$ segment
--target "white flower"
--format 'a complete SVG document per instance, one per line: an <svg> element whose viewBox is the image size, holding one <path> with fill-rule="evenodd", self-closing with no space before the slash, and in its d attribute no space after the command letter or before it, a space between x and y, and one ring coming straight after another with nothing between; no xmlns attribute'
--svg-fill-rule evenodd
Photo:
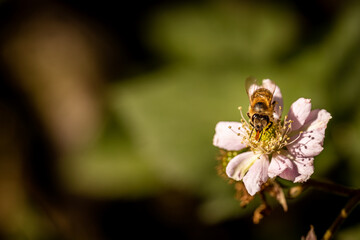
<svg viewBox="0 0 360 240"><path fill-rule="evenodd" d="M241 122L219 122L215 127L216 132L213 140L213 144L218 147L230 151L244 151L231 159L226 168L226 174L231 178L237 181L242 180L246 188L250 195L254 195L261 189L261 185L265 183L269 177L273 178L277 176L295 182L303 182L309 179L314 171L313 163L314 157L322 151L326 128L331 116L326 110L311 110L311 99L300 98L291 105L288 115L281 121L283 102L280 90L271 80L263 80L262 86L253 86L249 91L255 91L256 87L263 87L269 89L275 89L273 100L277 102L274 111L274 122L272 127L264 131L260 140L256 140L252 133L252 128L242 116Z"/></svg>

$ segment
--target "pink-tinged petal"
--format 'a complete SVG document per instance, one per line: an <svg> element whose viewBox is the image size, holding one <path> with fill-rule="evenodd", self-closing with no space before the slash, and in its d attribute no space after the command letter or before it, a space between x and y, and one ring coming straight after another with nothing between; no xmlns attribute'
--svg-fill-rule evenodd
<svg viewBox="0 0 360 240"><path fill-rule="evenodd" d="M287 169L289 168L291 170L295 167L296 167L293 162L289 158L285 156L287 152L283 151L282 150L282 154L280 154L274 153L271 160L268 171L268 176L271 178L278 176L282 173ZM295 179L295 178L298 174L292 178ZM291 180L293 179L289 179L287 180Z"/></svg>
<svg viewBox="0 0 360 240"><path fill-rule="evenodd" d="M281 118L283 106L283 100L281 92L279 87L277 85L274 93L273 96L273 102L276 102L274 109L274 113L273 115L276 120Z"/></svg>
<svg viewBox="0 0 360 240"><path fill-rule="evenodd" d="M307 238L303 237L302 236L301 240L317 240L317 238L314 231L314 228L311 224L310 229L306 237Z"/></svg>
<svg viewBox="0 0 360 240"><path fill-rule="evenodd" d="M331 115L325 110L321 110L317 109L312 111L311 112L305 122L303 127L300 129L304 131L296 141L286 147L290 153L297 158L302 157L302 158L307 157L313 157L318 155L323 149L323 143L325 136L325 130L327 126L328 121L331 119ZM291 136L290 142L294 140L298 136Z"/></svg>
<svg viewBox="0 0 360 240"><path fill-rule="evenodd" d="M295 136L294 136L289 140L292 141L297 137L299 138L296 141L292 143L287 146L288 151L296 158L312 157L316 156L322 152L323 148L323 143L325 135L322 132L318 131L306 131L302 133L299 133L301 137Z"/></svg>
<svg viewBox="0 0 360 240"><path fill-rule="evenodd" d="M292 104L289 111L288 116L288 120L292 120L293 121L291 125L292 127L292 131L296 130L303 126L309 115L311 110L311 100L309 99L300 98Z"/></svg>
<svg viewBox="0 0 360 240"><path fill-rule="evenodd" d="M332 118L330 113L323 109L316 109L312 111L311 112L305 122L304 127L306 127L306 131L318 131L324 133L325 133L325 130L330 119Z"/></svg>
<svg viewBox="0 0 360 240"><path fill-rule="evenodd" d="M314 169L313 164L314 158L298 158L292 159L291 155L285 151L282 151L281 154L276 154L272 159L269 168L268 173L269 171L269 177L278 176L284 179L294 182L304 182L308 180L313 173Z"/></svg>
<svg viewBox="0 0 360 240"><path fill-rule="evenodd" d="M226 168L226 174L231 178L237 181L238 181L242 180L244 176L248 171L250 168L259 157L259 155L256 155L251 151L247 152L245 152L238 155L231 159Z"/></svg>
<svg viewBox="0 0 360 240"><path fill-rule="evenodd" d="M294 182L295 180L299 175L297 167L295 163L293 162L292 161L292 166L288 168L286 168L280 175L279 173L279 177L280 177L287 180Z"/></svg>
<svg viewBox="0 0 360 240"><path fill-rule="evenodd" d="M259 191L260 191L262 184L263 184L267 181L268 177L268 173L269 161L267 155L263 154L258 157L258 158L253 164L243 179L244 184L249 194L253 196L254 195Z"/></svg>
<svg viewBox="0 0 360 240"><path fill-rule="evenodd" d="M280 154L274 153L269 167L268 174L270 178L277 176L290 181L295 181L296 177L300 175L298 171L297 166L294 161L289 158L288 156L288 152L283 150Z"/></svg>
<svg viewBox="0 0 360 240"><path fill-rule="evenodd" d="M220 122L216 124L215 130L216 132L213 139L213 145L220 148L230 151L238 151L246 147L246 144L243 143L243 137L246 131L242 128L242 124L238 122Z"/></svg>
<svg viewBox="0 0 360 240"><path fill-rule="evenodd" d="M298 170L299 176L296 177L294 181L295 183L300 182L300 183L303 182L307 181L313 173L314 172L314 168L313 164L314 158L297 158L294 162L296 165Z"/></svg>

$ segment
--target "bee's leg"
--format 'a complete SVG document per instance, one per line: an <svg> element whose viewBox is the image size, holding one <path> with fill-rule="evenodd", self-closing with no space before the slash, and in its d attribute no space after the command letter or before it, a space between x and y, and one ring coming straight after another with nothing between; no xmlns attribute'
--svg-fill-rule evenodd
<svg viewBox="0 0 360 240"><path fill-rule="evenodd" d="M247 115L250 119L250 115L249 112L247 112Z"/></svg>
<svg viewBox="0 0 360 240"><path fill-rule="evenodd" d="M273 124L273 122L270 122L266 128L265 130L267 130L271 128Z"/></svg>
<svg viewBox="0 0 360 240"><path fill-rule="evenodd" d="M263 134L264 130L262 130L259 138L258 143L260 141Z"/></svg>

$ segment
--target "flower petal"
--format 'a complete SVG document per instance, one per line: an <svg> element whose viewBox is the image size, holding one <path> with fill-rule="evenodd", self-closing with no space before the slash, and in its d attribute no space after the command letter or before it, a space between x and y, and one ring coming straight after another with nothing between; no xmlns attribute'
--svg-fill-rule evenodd
<svg viewBox="0 0 360 240"><path fill-rule="evenodd" d="M303 237L302 236L301 240L317 240L317 238L314 231L314 228L311 224L310 229L306 237L307 238Z"/></svg>
<svg viewBox="0 0 360 240"><path fill-rule="evenodd" d="M220 122L216 125L215 130L216 132L213 139L213 145L220 148L230 151L238 151L246 147L246 144L242 143L243 141L243 137L245 133L245 129L242 128L242 124L238 122Z"/></svg>
<svg viewBox="0 0 360 240"><path fill-rule="evenodd" d="M287 146L287 148L291 154L295 156L296 158L301 157L313 157L319 154L323 149L323 143L325 135L325 131L328 122L331 118L331 115L325 110L321 110L317 109L312 111L311 111L302 128L300 129L304 131L300 136L299 139L292 143ZM292 141L298 136L292 136L290 141Z"/></svg>
<svg viewBox="0 0 360 240"><path fill-rule="evenodd" d="M298 134L301 134L299 138L294 142L288 145L287 148L290 153L296 158L312 157L316 156L322 152L323 148L323 143L325 135L322 132L318 131L307 131ZM291 141L297 137L298 136L293 136L290 141Z"/></svg>
<svg viewBox="0 0 360 240"><path fill-rule="evenodd" d="M314 158L301 158L289 159L287 151L282 151L282 153L274 155L271 161L268 172L269 177L273 177L278 176L284 179L289 180L293 182L304 182L308 180L313 173L314 169L313 164Z"/></svg>
<svg viewBox="0 0 360 240"><path fill-rule="evenodd" d="M261 155L254 155L258 157L258 158L253 164L243 179L244 184L249 194L253 196L254 195L261 189L261 185L265 183L267 181L268 177L268 173L269 161L267 155L263 154Z"/></svg>
<svg viewBox="0 0 360 240"><path fill-rule="evenodd" d="M300 158L290 159L291 155L286 151L282 151L281 154L274 154L272 158L271 162L269 166L268 173L269 177L274 177L278 176L284 179L289 180L295 182L303 182L309 179L312 174L313 174L314 170L313 164L314 158Z"/></svg>
<svg viewBox="0 0 360 240"><path fill-rule="evenodd" d="M286 168L280 175L279 173L279 177L280 177L287 180L294 182L295 180L299 175L296 164L293 162L292 161L292 166L288 168Z"/></svg>
<svg viewBox="0 0 360 240"><path fill-rule="evenodd" d="M282 154L280 154L274 153L271 160L268 171L268 176L271 178L275 177L281 174L287 169L289 168L291 170L296 167L293 162L289 158L285 156L287 153L288 152L282 151ZM291 179L285 178L289 180L294 180L295 178L298 174L295 174L295 176L289 176L290 178Z"/></svg>
<svg viewBox="0 0 360 240"><path fill-rule="evenodd" d="M247 152L245 152L238 155L231 159L226 168L226 174L231 178L237 181L238 181L242 180L244 176L257 159L258 159L259 155L256 155L251 151Z"/></svg>
<svg viewBox="0 0 360 240"><path fill-rule="evenodd" d="M296 130L303 126L309 115L311 110L311 99L300 98L292 104L289 111L288 116L288 120L292 120L293 121L291 125L292 127L292 131Z"/></svg>
<svg viewBox="0 0 360 240"><path fill-rule="evenodd" d="M277 85L274 93L273 96L273 102L276 102L276 104L274 108L274 113L273 115L276 120L281 118L283 106L283 100L281 92L279 87Z"/></svg>
<svg viewBox="0 0 360 240"><path fill-rule="evenodd" d="M308 180L313 173L314 172L314 168L313 164L314 158L298 158L293 162L296 164L299 175L295 178L294 182L304 182Z"/></svg>
<svg viewBox="0 0 360 240"><path fill-rule="evenodd" d="M329 121L332 117L330 113L323 109L316 109L312 111L311 112L306 120L304 125L306 126L306 131L318 131L324 133L326 128Z"/></svg>

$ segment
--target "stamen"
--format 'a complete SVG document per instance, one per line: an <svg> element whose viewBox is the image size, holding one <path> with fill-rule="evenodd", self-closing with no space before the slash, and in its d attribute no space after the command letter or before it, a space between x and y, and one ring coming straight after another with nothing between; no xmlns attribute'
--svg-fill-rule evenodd
<svg viewBox="0 0 360 240"><path fill-rule="evenodd" d="M295 142L299 139L303 132L304 131L300 131L298 135L294 140L287 144L285 145L289 145Z"/></svg>
<svg viewBox="0 0 360 240"><path fill-rule="evenodd" d="M249 125L249 124L244 117L242 112L242 108L240 105L238 108L240 112L241 116L241 122L245 123L248 127Z"/></svg>
<svg viewBox="0 0 360 240"><path fill-rule="evenodd" d="M232 126L228 126L229 129L238 136L242 135L241 134L240 132L236 132L236 131L232 129Z"/></svg>
<svg viewBox="0 0 360 240"><path fill-rule="evenodd" d="M292 131L292 125L293 121L288 119L287 114L282 122L280 118L272 121L272 127L264 129L261 133L259 138L255 139L256 137L253 133L255 132L254 127L251 126L249 119L244 117L241 105L238 108L240 112L242 125L235 130L230 125L229 127L234 133L241 137L241 143L246 144L254 153L259 154L257 153L265 154L280 153L280 150L284 147L295 142L302 136L302 131L293 141L289 135L290 134L295 134Z"/></svg>

